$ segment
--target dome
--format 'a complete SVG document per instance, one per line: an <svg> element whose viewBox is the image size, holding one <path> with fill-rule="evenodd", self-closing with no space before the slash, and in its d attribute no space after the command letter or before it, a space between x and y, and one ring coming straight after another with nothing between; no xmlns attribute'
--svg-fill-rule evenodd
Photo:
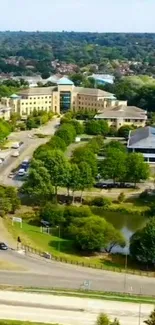
<svg viewBox="0 0 155 325"><path fill-rule="evenodd" d="M75 84L72 82L72 81L65 77L62 77L62 78L58 80L57 85L70 85L70 86Z"/></svg>
<svg viewBox="0 0 155 325"><path fill-rule="evenodd" d="M13 94L9 97L12 99L14 99L19 98L19 96L15 94Z"/></svg>

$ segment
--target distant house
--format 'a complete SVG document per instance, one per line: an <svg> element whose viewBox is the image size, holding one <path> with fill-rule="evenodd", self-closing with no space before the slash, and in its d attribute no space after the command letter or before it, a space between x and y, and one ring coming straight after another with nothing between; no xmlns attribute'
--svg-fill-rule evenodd
<svg viewBox="0 0 155 325"><path fill-rule="evenodd" d="M146 124L147 116L147 112L143 110L140 108L133 106L127 106L127 102L125 101L116 101L114 106L107 106L100 114L96 114L94 118L97 120L105 120L108 122L109 126L113 126L117 128L117 129L121 127L123 125L133 125L137 127L144 127Z"/></svg>
<svg viewBox="0 0 155 325"><path fill-rule="evenodd" d="M144 157L144 160L149 163L155 163L155 128L153 127L148 127L150 126L142 128L132 131L130 131L129 136L127 147L129 151L134 152L142 153Z"/></svg>
<svg viewBox="0 0 155 325"><path fill-rule="evenodd" d="M95 79L96 83L99 84L103 84L101 85L108 84L113 84L114 82L114 76L110 75L102 74L93 74L87 78L91 78Z"/></svg>

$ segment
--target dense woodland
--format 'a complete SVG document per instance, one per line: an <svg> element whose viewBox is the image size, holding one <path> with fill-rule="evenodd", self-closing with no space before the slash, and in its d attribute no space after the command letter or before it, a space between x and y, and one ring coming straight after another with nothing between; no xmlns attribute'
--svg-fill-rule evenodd
<svg viewBox="0 0 155 325"><path fill-rule="evenodd" d="M58 59L67 63L74 63L81 67L83 67L89 64L97 64L101 70L109 69L109 71L114 70L118 67L115 60L137 61L142 63L142 67L138 65L132 66L133 71L138 73L142 72L150 74L154 74L155 70L154 66L155 62L155 34L136 34L114 33L95 33L63 32L8 32L0 32L0 70L4 72L23 73L28 73L27 69L22 58L30 60L29 65L33 64L35 71L43 72L48 71L52 72L53 68L51 65L51 61ZM11 64L6 64L5 60L4 60L12 56L16 56L21 58L18 66Z"/></svg>

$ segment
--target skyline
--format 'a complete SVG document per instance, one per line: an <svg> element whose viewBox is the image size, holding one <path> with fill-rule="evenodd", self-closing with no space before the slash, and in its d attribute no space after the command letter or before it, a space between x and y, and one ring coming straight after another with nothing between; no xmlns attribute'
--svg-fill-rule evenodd
<svg viewBox="0 0 155 325"><path fill-rule="evenodd" d="M54 0L28 0L24 3L19 0L5 0L5 2L0 3L0 9L1 13L7 13L5 14L1 14L0 29L2 31L10 30L11 31L17 31L21 30L26 31L73 31L102 32L145 32L151 33L155 32L155 23L154 18L155 4L155 0L130 0L130 3L123 3L128 0L97 0L90 3L90 0L57 0L57 2Z"/></svg>

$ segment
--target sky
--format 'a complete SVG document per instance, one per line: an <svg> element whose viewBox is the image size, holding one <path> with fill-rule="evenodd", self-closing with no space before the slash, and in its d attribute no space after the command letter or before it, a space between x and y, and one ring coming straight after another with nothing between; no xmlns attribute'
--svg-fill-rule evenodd
<svg viewBox="0 0 155 325"><path fill-rule="evenodd" d="M45 31L80 31L103 32L155 32L155 0L0 0L0 30L6 30Z"/></svg>

